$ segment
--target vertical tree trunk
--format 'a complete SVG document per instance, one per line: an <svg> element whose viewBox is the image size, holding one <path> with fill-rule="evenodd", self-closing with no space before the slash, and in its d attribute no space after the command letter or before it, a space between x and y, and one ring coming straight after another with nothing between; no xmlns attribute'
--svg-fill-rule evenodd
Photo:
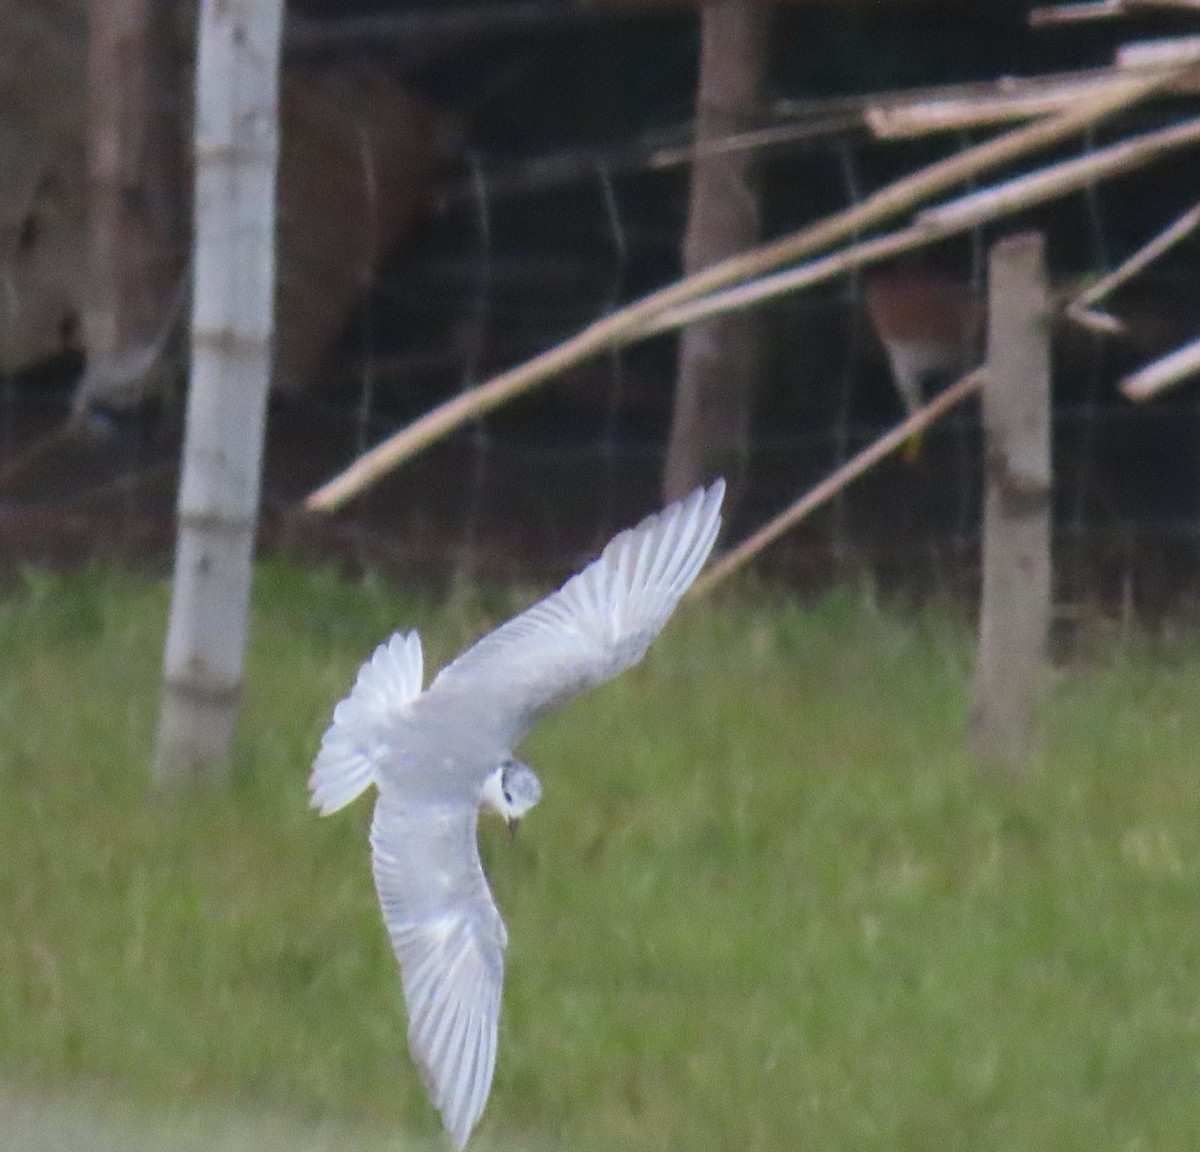
<svg viewBox="0 0 1200 1152"><path fill-rule="evenodd" d="M978 659L974 677L969 741L975 754L987 762L1018 766L1029 756L1034 706L1046 643L1051 601L1051 415L1049 307L1043 237L1037 232L1003 239L992 248L989 264L988 348L983 393L985 490L982 553L983 581Z"/></svg>
<svg viewBox="0 0 1200 1152"><path fill-rule="evenodd" d="M83 318L88 368L75 399L77 409L96 403L119 408L134 404L157 387L165 367L154 356L184 269L183 253L179 241L179 95L170 0L89 0L88 15L87 89L88 101L88 280Z"/></svg>
<svg viewBox="0 0 1200 1152"><path fill-rule="evenodd" d="M716 473L724 473L734 486L745 465L758 357L756 324L749 313L736 313L689 326L681 337L674 409L663 482L664 498L671 502ZM701 11L701 52L696 103L695 146L703 152L706 144L745 127L754 112L763 73L766 19L763 10L735 0L706 4ZM683 249L683 271L687 275L754 245L759 235L759 201L751 180L749 152L739 151L698 157L692 168L689 214Z"/></svg>
<svg viewBox="0 0 1200 1152"><path fill-rule="evenodd" d="M273 321L279 62L283 0L202 0L196 80L195 221L191 375L182 468L174 590L165 655L164 692L155 757L156 783L224 776L241 689L271 356Z"/></svg>

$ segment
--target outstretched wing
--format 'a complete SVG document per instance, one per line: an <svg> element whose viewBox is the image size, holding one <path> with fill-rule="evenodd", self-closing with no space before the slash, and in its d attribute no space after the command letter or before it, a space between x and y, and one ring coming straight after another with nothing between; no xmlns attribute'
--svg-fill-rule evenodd
<svg viewBox="0 0 1200 1152"><path fill-rule="evenodd" d="M483 873L476 842L477 808L473 803L405 807L388 789L377 800L371 833L374 878L385 921L400 967L408 1012L410 1052L423 1072L429 1094L454 1142L461 1150L484 1108L494 1072L506 932Z"/></svg>
<svg viewBox="0 0 1200 1152"><path fill-rule="evenodd" d="M422 651L418 632L412 631L406 635L399 632L377 647L370 659L361 667L352 690L335 708L332 723L325 733L310 776L311 806L320 810L320 815L330 815L353 801L374 781L383 754L382 742L396 716L421 693L423 668Z"/></svg>
<svg viewBox="0 0 1200 1152"><path fill-rule="evenodd" d="M485 728L497 747L512 747L540 716L638 662L704 564L719 531L724 482L719 480L614 537L597 559L557 591L484 638L440 672L421 702L430 709L456 709L468 703L472 722Z"/></svg>

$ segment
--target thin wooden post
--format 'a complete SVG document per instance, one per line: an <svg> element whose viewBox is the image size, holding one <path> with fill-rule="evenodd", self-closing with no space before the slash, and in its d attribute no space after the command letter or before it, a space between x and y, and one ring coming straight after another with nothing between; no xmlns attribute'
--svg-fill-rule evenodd
<svg viewBox="0 0 1200 1152"><path fill-rule="evenodd" d="M183 278L178 182L183 160L177 145L176 75L170 62L176 47L171 4L158 0L91 0L85 6L89 29L87 59L87 240L88 284L82 316L88 362L73 399L74 410L85 414L94 404L106 409L135 408L162 391L173 375L161 354L177 318L170 299Z"/></svg>
<svg viewBox="0 0 1200 1152"><path fill-rule="evenodd" d="M983 398L985 488L982 551L982 595L978 660L974 676L969 732L971 750L986 763L1020 766L1031 753L1034 710L1050 615L1051 580L1050 335L1047 278L1042 234L1028 233L1003 239L992 248L989 264L989 327Z"/></svg>
<svg viewBox="0 0 1200 1152"><path fill-rule="evenodd" d="M746 463L760 346L759 317L743 311L689 327L681 334L672 418L662 481L664 504L678 500L713 475L724 475L730 486L727 508L736 502ZM753 117L766 61L768 40L765 13L739 0L712 0L701 7L701 53L696 98L695 142L701 147ZM683 270L686 277L755 246L759 240L760 200L749 152L730 152L697 158L692 167L687 225L683 245Z"/></svg>

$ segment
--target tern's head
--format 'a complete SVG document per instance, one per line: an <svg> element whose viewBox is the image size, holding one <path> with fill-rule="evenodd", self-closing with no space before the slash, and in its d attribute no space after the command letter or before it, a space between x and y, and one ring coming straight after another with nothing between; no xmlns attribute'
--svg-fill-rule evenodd
<svg viewBox="0 0 1200 1152"><path fill-rule="evenodd" d="M510 829L514 830L522 817L537 803L541 795L541 785L536 775L528 765L510 758L499 764L484 783L481 795L481 805L494 811L508 822Z"/></svg>

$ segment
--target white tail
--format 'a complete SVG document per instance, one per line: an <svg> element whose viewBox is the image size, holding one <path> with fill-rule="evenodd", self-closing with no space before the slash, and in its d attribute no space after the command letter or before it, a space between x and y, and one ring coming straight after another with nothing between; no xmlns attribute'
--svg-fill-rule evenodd
<svg viewBox="0 0 1200 1152"><path fill-rule="evenodd" d="M309 779L312 807L319 809L321 816L334 813L355 800L375 779L375 766L379 743L391 719L421 693L423 673L422 651L418 632L398 633L378 647L360 670L351 692L335 707L332 723L325 733Z"/></svg>

